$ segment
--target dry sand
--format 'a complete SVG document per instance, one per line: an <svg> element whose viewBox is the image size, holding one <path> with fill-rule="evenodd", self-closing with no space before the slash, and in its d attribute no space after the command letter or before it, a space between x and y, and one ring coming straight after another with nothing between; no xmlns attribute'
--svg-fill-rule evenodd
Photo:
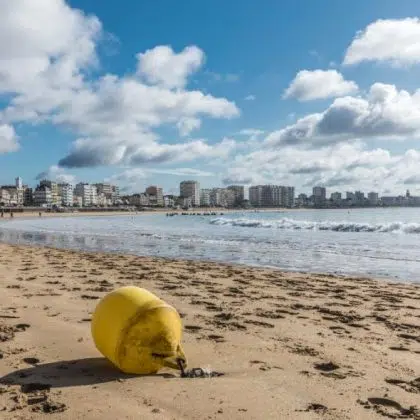
<svg viewBox="0 0 420 420"><path fill-rule="evenodd" d="M397 418L420 419L420 287L412 284L394 284L367 279L303 274L202 262L194 262L5 245L0 243L0 419L6 419L208 419L368 419ZM115 371L96 351L90 336L90 316L99 298L117 286L132 284L148 288L176 307L182 315L185 329L184 346L191 367L209 367L226 375L210 379L181 379L177 372L166 371L152 376L130 377Z"/></svg>

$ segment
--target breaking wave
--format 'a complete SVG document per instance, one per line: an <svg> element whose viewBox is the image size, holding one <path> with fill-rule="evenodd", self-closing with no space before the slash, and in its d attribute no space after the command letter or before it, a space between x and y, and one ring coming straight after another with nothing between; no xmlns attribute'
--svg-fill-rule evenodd
<svg viewBox="0 0 420 420"><path fill-rule="evenodd" d="M258 220L242 218L243 219L231 219L222 217L210 220L210 224L221 226L247 227L254 228L268 228L290 230L334 231L337 232L372 232L387 233L392 232L397 233L416 234L420 234L420 224L416 223L408 223L398 222L379 224L375 224L348 222L342 222L326 221L318 222L297 220L286 218L272 221L268 220Z"/></svg>

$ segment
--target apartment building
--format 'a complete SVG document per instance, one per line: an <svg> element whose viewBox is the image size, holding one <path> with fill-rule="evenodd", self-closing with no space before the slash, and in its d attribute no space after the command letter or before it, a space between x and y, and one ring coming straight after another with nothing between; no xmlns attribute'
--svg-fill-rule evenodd
<svg viewBox="0 0 420 420"><path fill-rule="evenodd" d="M294 187L290 187L274 185L260 185L256 186L250 187L249 192L249 198L250 204L256 207L294 207Z"/></svg>
<svg viewBox="0 0 420 420"><path fill-rule="evenodd" d="M237 206L241 205L244 201L245 197L245 187L240 185L232 185L227 187L228 190L233 191L235 199L235 204L233 205Z"/></svg>
<svg viewBox="0 0 420 420"><path fill-rule="evenodd" d="M186 180L188 181L182 181L180 184L180 196L185 199L186 199L190 198L192 206L197 207L195 206L200 206L200 186L199 182L190 180Z"/></svg>
<svg viewBox="0 0 420 420"><path fill-rule="evenodd" d="M53 205L53 198L52 193L50 188L49 188L45 185L39 185L35 190L33 194L33 202L35 206L49 206Z"/></svg>
<svg viewBox="0 0 420 420"><path fill-rule="evenodd" d="M61 205L69 207L73 206L73 185L66 183L62 183L58 184L58 194L61 198Z"/></svg>
<svg viewBox="0 0 420 420"><path fill-rule="evenodd" d="M149 197L149 198L151 205L154 205L162 207L164 206L163 191L163 189L159 187L155 186L150 186L146 188L145 192Z"/></svg>
<svg viewBox="0 0 420 420"><path fill-rule="evenodd" d="M55 182L49 180L43 179L45 180L41 180L39 186L43 187L44 186L48 188L50 190L51 194L51 200L52 200L51 204L56 206L61 205L61 198L59 195L58 188L58 184Z"/></svg>
<svg viewBox="0 0 420 420"><path fill-rule="evenodd" d="M95 185L93 185L86 183L78 183L75 187L74 191L74 195L78 197L81 197L82 201L82 204L84 207L89 206L96 206L97 204L97 190Z"/></svg>
<svg viewBox="0 0 420 420"><path fill-rule="evenodd" d="M211 189L201 189L200 192L200 205L208 207L212 205L211 202L210 198L211 196Z"/></svg>

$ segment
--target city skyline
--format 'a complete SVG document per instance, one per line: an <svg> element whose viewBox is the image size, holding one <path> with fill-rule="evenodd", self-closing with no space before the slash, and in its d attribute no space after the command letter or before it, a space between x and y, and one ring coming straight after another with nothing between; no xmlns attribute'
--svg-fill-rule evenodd
<svg viewBox="0 0 420 420"><path fill-rule="evenodd" d="M324 8L308 0L271 1L264 7L251 0L246 0L238 6L217 0L210 5L191 2L181 7L168 0L153 2L129 2L123 9L118 1L46 0L42 3L0 0L0 96L0 185L17 172L31 185L41 178L57 180L118 183L125 192L133 192L152 184L160 185L168 192L176 193L180 180L194 178L206 189L213 186L273 184L294 186L297 191L309 194L315 184L343 191L360 189L394 195L409 188L414 194L420 194L420 98L417 74L420 62L418 5L415 0L398 3L386 0L340 4L333 0L325 0Z"/></svg>
<svg viewBox="0 0 420 420"><path fill-rule="evenodd" d="M301 207L306 208L339 208L389 206L420 206L420 196L412 195L407 188L405 194L383 196L374 191L365 192L360 190L342 192L334 190L329 192L328 198L326 186L314 186L310 195L301 192L296 194L295 187L270 184L249 186L249 188L242 185L232 185L225 187L200 188L200 183L194 179L180 181L178 194L166 194L161 186L155 185L150 185L143 190L130 194L120 194L120 188L117 184L80 182L74 185L67 182L59 183L46 179L40 180L35 189L23 183L23 177L17 176L14 184L0 185L0 206L4 208L25 207L45 207L49 208L64 207L70 208L77 207L110 207L130 205L136 207L161 207L180 208L209 207L240 208L254 207L289 208Z"/></svg>

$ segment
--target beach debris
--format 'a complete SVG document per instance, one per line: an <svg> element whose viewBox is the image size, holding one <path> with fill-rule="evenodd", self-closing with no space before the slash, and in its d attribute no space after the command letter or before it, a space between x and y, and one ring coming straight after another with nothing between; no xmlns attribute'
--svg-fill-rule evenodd
<svg viewBox="0 0 420 420"><path fill-rule="evenodd" d="M177 363L181 372L181 378L210 378L224 376L224 373L217 372L212 370L208 368L193 368L189 370L185 370L184 363L182 359L177 359Z"/></svg>

